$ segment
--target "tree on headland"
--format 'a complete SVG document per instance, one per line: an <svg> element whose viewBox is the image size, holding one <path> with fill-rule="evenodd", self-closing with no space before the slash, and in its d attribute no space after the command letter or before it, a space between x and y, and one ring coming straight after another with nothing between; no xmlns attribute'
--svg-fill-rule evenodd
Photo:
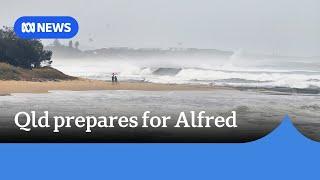
<svg viewBox="0 0 320 180"><path fill-rule="evenodd" d="M79 41L76 41L75 44L75 48L78 49L79 49L79 45L80 45Z"/></svg>
<svg viewBox="0 0 320 180"><path fill-rule="evenodd" d="M69 58L74 58L83 57L83 53L79 48L80 43L78 41L72 40L71 39L67 41L62 41L65 43L60 43L59 41L55 40L52 43L45 47L45 49L49 50L53 52L54 52L55 57L66 59Z"/></svg>
<svg viewBox="0 0 320 180"><path fill-rule="evenodd" d="M52 62L51 59L52 55L52 51L44 50L44 47L41 41L36 39L32 39L28 40L18 38L13 30L14 29L7 27L2 28L4 29L0 29L0 62L8 63L15 66L28 69L37 68L44 64L49 66Z"/></svg>
<svg viewBox="0 0 320 180"><path fill-rule="evenodd" d="M73 48L73 42L74 41L70 40L68 46L69 48Z"/></svg>
<svg viewBox="0 0 320 180"><path fill-rule="evenodd" d="M53 46L60 47L58 46L62 46L62 45L58 39L55 39L53 42Z"/></svg>

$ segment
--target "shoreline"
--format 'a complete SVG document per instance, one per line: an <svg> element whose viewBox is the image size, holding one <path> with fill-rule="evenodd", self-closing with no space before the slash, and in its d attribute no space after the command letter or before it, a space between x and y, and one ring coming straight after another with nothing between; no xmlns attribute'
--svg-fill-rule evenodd
<svg viewBox="0 0 320 180"><path fill-rule="evenodd" d="M303 94L314 95L320 95L320 89L303 89L279 87L270 88L248 87L238 87L216 86L205 85L189 84L163 84L159 83L139 82L132 82L124 81L117 84L113 84L109 81L97 80L79 78L76 80L70 80L48 81L26 81L4 80L0 80L0 96L7 96L13 93L47 93L50 91L60 90L65 91L81 91L104 90L125 90L148 91L212 91L220 89L221 90L253 90L259 92L263 92L268 94L281 95Z"/></svg>
<svg viewBox="0 0 320 180"><path fill-rule="evenodd" d="M112 82L98 80L80 79L78 80L54 81L35 82L31 81L11 81L13 80L6 81L0 80L0 96L9 95L13 93L47 93L50 91L56 90L79 91L102 90L129 90L152 91L211 91L217 89L232 89L225 87L218 87L203 85L191 85L169 84L148 83L144 82L121 82L117 84L112 84Z"/></svg>

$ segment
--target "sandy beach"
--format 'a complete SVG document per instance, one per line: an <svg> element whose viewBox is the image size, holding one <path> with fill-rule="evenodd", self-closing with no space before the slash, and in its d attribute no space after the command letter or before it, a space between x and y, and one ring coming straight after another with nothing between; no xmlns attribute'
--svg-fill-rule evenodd
<svg viewBox="0 0 320 180"><path fill-rule="evenodd" d="M113 84L110 82L95 80L79 79L81 80L59 81L36 82L26 81L0 81L0 95L7 95L13 93L46 93L51 90L64 90L77 91L100 90L131 90L154 91L170 91L177 90L181 91L185 90L206 91L216 89L216 87L202 85L186 85L164 84L149 83L131 82L122 82L117 84Z"/></svg>

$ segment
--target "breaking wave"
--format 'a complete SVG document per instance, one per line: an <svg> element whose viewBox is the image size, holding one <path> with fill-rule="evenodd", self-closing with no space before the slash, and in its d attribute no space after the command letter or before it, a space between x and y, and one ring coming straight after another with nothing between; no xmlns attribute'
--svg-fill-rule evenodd
<svg viewBox="0 0 320 180"><path fill-rule="evenodd" d="M118 73L120 81L137 81L155 83L186 84L202 84L222 86L245 87L257 87L272 88L279 87L305 89L320 89L320 72L317 63L313 63L306 64L304 61L291 63L283 63L285 60L281 60L281 64L271 64L268 62L279 62L275 60L262 59L248 60L242 57L242 59L238 53L225 59L213 59L208 61L196 59L171 59L167 60L159 59L138 60L130 59L93 59L80 61L64 60L63 61L55 60L54 66L60 70L70 75L78 76L92 79L96 79L109 81L112 73ZM307 65L312 68L306 68Z"/></svg>

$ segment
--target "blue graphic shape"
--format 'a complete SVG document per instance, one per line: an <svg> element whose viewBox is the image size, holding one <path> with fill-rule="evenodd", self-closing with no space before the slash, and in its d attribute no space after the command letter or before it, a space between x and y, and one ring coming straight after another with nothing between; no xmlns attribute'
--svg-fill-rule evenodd
<svg viewBox="0 0 320 180"><path fill-rule="evenodd" d="M77 34L79 30L79 26L77 21L73 17L67 16L24 16L17 19L14 25L14 30L17 36L23 39L66 39L73 38Z"/></svg>
<svg viewBox="0 0 320 180"><path fill-rule="evenodd" d="M257 141L247 143L233 144L136 144L22 144L0 145L0 152L1 160L0 167L2 179L106 179L182 179L268 179L319 179L320 143L305 138L293 125L287 115L283 121L273 132Z"/></svg>
<svg viewBox="0 0 320 180"><path fill-rule="evenodd" d="M261 143L266 144L273 143L271 144L278 143L279 146L288 145L292 145L296 146L299 144L303 145L310 144L317 144L318 142L312 140L307 137L300 132L291 121L289 116L286 116L282 122L274 130L264 137L259 139L259 140L252 142L255 143Z"/></svg>

